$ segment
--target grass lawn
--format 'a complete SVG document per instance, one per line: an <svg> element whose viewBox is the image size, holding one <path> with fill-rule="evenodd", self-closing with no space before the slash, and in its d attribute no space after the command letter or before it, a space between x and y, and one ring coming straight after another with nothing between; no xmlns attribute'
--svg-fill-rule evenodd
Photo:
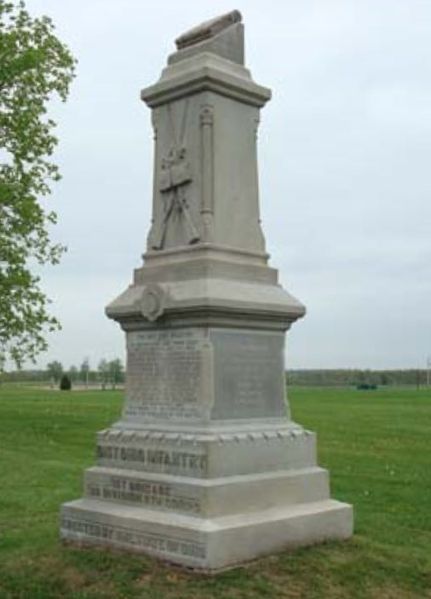
<svg viewBox="0 0 431 599"><path fill-rule="evenodd" d="M122 401L121 392L84 391L72 393L8 386L0 388L0 599L79 599L164 598L189 599L336 598L431 598L431 390L387 389L374 391L298 388L290 389L290 400L295 420L318 433L319 463L331 470L332 496L355 505L355 537L347 543L331 543L275 556L211 577L187 573L148 558L100 550L78 550L62 546L58 539L58 513L61 502L81 496L82 475L85 467L94 464L95 432L118 419Z"/></svg>

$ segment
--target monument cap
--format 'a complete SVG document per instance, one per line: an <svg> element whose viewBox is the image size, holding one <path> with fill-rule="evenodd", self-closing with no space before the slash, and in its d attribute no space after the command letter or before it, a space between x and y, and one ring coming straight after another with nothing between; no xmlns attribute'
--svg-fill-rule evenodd
<svg viewBox="0 0 431 599"><path fill-rule="evenodd" d="M175 40L177 51L172 54L168 57L168 64L170 64L187 59L203 52L208 52L219 56L232 62L242 65L244 64L244 28L242 22L242 14L237 10L232 11L206 21L182 34Z"/></svg>
<svg viewBox="0 0 431 599"><path fill-rule="evenodd" d="M242 16L239 10L233 10L233 11L206 21L179 36L175 41L178 50L185 48L213 37L226 28L234 24L242 21Z"/></svg>

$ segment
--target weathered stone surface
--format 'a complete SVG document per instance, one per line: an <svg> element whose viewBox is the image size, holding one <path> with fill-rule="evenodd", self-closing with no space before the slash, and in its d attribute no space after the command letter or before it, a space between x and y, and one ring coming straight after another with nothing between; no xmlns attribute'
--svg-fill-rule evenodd
<svg viewBox="0 0 431 599"><path fill-rule="evenodd" d="M128 504L151 509L196 515L202 517L209 517L254 511L327 499L329 491L327 471L317 467L306 468L299 470L280 470L271 472L204 479L165 474L152 474L126 470L101 467L94 467L86 470L85 483L85 497L123 504Z"/></svg>
<svg viewBox="0 0 431 599"><path fill-rule="evenodd" d="M168 64L172 64L202 53L211 53L238 64L244 65L244 28L241 22L242 18L240 12L236 10L204 23L179 37L176 41L178 51L168 57Z"/></svg>
<svg viewBox="0 0 431 599"><path fill-rule="evenodd" d="M150 510L127 505L118 505L90 499L81 499L64 506L61 521L62 538L81 544L109 546L136 552L143 552L182 565L197 569L215 571L284 549L290 549L323 541L329 538L342 540L350 537L352 529L352 513L350 506L333 500L325 500L243 514L209 519L201 519L187 515Z"/></svg>
<svg viewBox="0 0 431 599"><path fill-rule="evenodd" d="M241 22L242 16L238 10L235 10L207 21L195 27L178 37L175 41L178 49L182 49L186 47L190 46L211 38L230 27L236 23Z"/></svg>
<svg viewBox="0 0 431 599"><path fill-rule="evenodd" d="M143 265L135 271L132 284L106 308L107 315L120 323L127 336L127 369L125 402L121 420L97 435L96 465L85 472L84 498L62 505L61 538L80 544L95 544L151 554L185 566L214 571L279 550L326 540L348 538L352 533L352 507L330 499L328 472L316 464L316 436L291 420L285 389L284 337L291 324L306 313L304 306L279 285L277 271L269 266L259 215L256 147L260 108L270 99L270 90L256 84L243 64L243 26L236 12L202 25L179 38L177 52L172 55L158 82L141 93L152 112L155 140L153 214Z"/></svg>
<svg viewBox="0 0 431 599"><path fill-rule="evenodd" d="M123 417L125 421L149 423L180 422L207 422L240 419L283 418L286 412L286 403L284 373L284 335L280 332L259 331L246 329L189 327L146 331L133 330L127 333L128 364L126 386L126 401Z"/></svg>
<svg viewBox="0 0 431 599"><path fill-rule="evenodd" d="M284 368L284 333L274 332L227 329L220 329L211 330L210 337L213 346L214 364L214 402L210 417L215 420L233 419L276 418L286 416L286 402Z"/></svg>
<svg viewBox="0 0 431 599"><path fill-rule="evenodd" d="M205 330L196 328L148 331L130 331L127 336L128 363L127 374L127 399L124 414L125 419L129 420L149 422L156 421L193 421L203 419L210 408L207 404L211 386L210 381L212 365L211 355L212 349Z"/></svg>
<svg viewBox="0 0 431 599"><path fill-rule="evenodd" d="M160 474L170 474L193 478L224 478L232 476L278 471L307 469L316 465L316 447L315 434L291 423L275 422L225 424L217 427L182 427L165 425L163 430L159 425L151 430L148 425L138 429L136 424L121 422L114 427L98 434L97 449L97 464L104 467Z"/></svg>
<svg viewBox="0 0 431 599"><path fill-rule="evenodd" d="M244 27L241 22L232 25L227 29L222 31L215 36L185 47L172 54L168 58L168 64L173 64L190 58L203 52L214 54L221 57L238 64L244 65Z"/></svg>

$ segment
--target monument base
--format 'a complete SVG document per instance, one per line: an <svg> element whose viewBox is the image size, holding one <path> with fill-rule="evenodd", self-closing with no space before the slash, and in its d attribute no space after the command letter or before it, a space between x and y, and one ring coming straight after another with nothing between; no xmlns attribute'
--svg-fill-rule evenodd
<svg viewBox="0 0 431 599"><path fill-rule="evenodd" d="M238 514L207 519L122 505L108 504L102 501L85 498L65 504L62 515L62 538L83 545L104 546L145 553L183 566L206 571L217 571L276 552L329 540L340 540L349 538L352 533L352 507L332 499L274 508L258 512Z"/></svg>
<svg viewBox="0 0 431 599"><path fill-rule="evenodd" d="M237 426L233 433L226 424L219 430L175 433L157 430L127 429L124 422L98 434L98 464L86 470L84 498L62 505L61 536L65 540L80 544L97 545L145 553L187 567L204 571L217 571L278 551L328 540L350 538L353 526L351 506L330 499L328 472L315 464L315 435L293 423L280 423Z"/></svg>

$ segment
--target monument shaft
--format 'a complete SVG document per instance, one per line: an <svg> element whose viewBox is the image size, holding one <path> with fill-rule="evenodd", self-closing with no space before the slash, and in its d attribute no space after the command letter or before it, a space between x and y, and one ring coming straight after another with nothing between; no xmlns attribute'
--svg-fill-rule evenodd
<svg viewBox="0 0 431 599"><path fill-rule="evenodd" d="M329 539L350 537L352 530L352 507L329 498L328 473L316 465L315 435L291 421L285 391L284 335L292 323L304 314L305 308L279 285L277 271L269 266L259 215L256 142L260 108L271 98L269 90L256 84L243 64L243 26L237 10L191 30L177 39L178 51L170 57L158 83L142 91L142 98L152 110L152 121L155 132L153 214L143 266L135 271L132 285L106 308L107 315L120 323L127 337L126 397L121 420L98 434L97 465L86 470L84 498L65 504L62 509L61 536L74 542L110 546L148 553L185 566L206 570L218 570L274 551Z"/></svg>

